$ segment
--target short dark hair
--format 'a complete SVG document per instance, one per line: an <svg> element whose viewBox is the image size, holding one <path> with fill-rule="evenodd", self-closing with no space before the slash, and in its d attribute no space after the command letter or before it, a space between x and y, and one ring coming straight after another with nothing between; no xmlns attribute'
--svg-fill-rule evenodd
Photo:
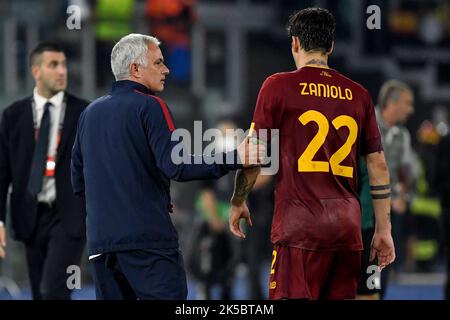
<svg viewBox="0 0 450 320"><path fill-rule="evenodd" d="M328 52L331 50L333 42L335 38L335 30L336 24L334 16L327 10L322 8L306 8L295 13L290 17L287 26L289 37L298 37L300 41L300 45L306 52L311 51L320 51L324 53Z"/></svg>
<svg viewBox="0 0 450 320"><path fill-rule="evenodd" d="M38 63L38 60L42 53L46 51L58 52L62 52L64 53L62 46L56 43L50 42L41 42L31 51L29 60L30 66L32 66Z"/></svg>

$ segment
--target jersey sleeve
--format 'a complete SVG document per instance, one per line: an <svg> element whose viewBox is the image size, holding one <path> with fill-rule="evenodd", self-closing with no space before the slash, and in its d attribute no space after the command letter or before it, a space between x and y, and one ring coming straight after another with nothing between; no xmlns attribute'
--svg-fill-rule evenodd
<svg viewBox="0 0 450 320"><path fill-rule="evenodd" d="M366 100L366 115L365 120L363 123L362 131L361 150L361 154L365 155L383 150L380 131L376 119L375 112L372 100L368 92L366 92L367 97Z"/></svg>
<svg viewBox="0 0 450 320"><path fill-rule="evenodd" d="M274 75L267 78L264 82L261 88L258 96L253 118L252 122L250 135L255 134L256 136L265 140L260 134L260 129L267 129L268 132L267 139L270 139L270 129L279 129L282 117L282 113L280 99L280 94L281 88L279 79Z"/></svg>

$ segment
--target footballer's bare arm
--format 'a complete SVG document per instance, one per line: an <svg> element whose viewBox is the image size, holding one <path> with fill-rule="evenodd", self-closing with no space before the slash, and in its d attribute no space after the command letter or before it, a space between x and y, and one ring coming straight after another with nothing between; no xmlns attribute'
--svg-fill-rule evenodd
<svg viewBox="0 0 450 320"><path fill-rule="evenodd" d="M395 248L391 233L391 228L390 213L391 209L390 196L390 184L389 173L384 154L383 151L372 153L365 157L369 175L369 180L376 222L375 233L372 241L370 257L371 262L377 255L379 268L380 270L390 264L395 260Z"/></svg>
<svg viewBox="0 0 450 320"><path fill-rule="evenodd" d="M246 200L253 187L260 172L261 171L260 166L253 167L237 170L235 179L235 183L233 195L231 200L231 204L238 206L242 205Z"/></svg>
<svg viewBox="0 0 450 320"><path fill-rule="evenodd" d="M231 211L229 219L229 227L231 232L236 236L240 238L245 238L245 235L242 231L240 227L240 220L242 219L246 220L247 224L250 226L252 226L250 215L246 202L248 195L252 189L260 172L260 166L256 166L254 167L246 168L237 171L235 181L235 186L233 195L231 201Z"/></svg>

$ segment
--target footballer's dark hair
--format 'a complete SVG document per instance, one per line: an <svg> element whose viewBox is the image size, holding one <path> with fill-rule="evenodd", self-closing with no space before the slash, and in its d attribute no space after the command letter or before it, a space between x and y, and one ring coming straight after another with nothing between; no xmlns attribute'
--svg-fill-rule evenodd
<svg viewBox="0 0 450 320"><path fill-rule="evenodd" d="M323 53L327 53L331 50L335 36L335 30L336 24L334 16L327 10L322 8L306 8L295 13L290 17L287 25L287 29L289 37L298 37L303 50L307 51L318 51Z"/></svg>
<svg viewBox="0 0 450 320"><path fill-rule="evenodd" d="M56 52L63 52L64 54L64 50L61 45L58 44L53 42L41 42L31 51L29 59L30 66L32 66L40 63L40 58L42 54L43 53L47 51Z"/></svg>

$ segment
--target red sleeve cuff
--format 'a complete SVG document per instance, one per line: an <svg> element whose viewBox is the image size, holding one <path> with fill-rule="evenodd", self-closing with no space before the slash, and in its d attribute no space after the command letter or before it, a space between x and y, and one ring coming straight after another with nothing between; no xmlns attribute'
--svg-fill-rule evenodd
<svg viewBox="0 0 450 320"><path fill-rule="evenodd" d="M381 135L377 137L371 138L367 140L366 141L366 142L362 144L361 149L361 154L364 156L375 152L384 151L381 139Z"/></svg>

